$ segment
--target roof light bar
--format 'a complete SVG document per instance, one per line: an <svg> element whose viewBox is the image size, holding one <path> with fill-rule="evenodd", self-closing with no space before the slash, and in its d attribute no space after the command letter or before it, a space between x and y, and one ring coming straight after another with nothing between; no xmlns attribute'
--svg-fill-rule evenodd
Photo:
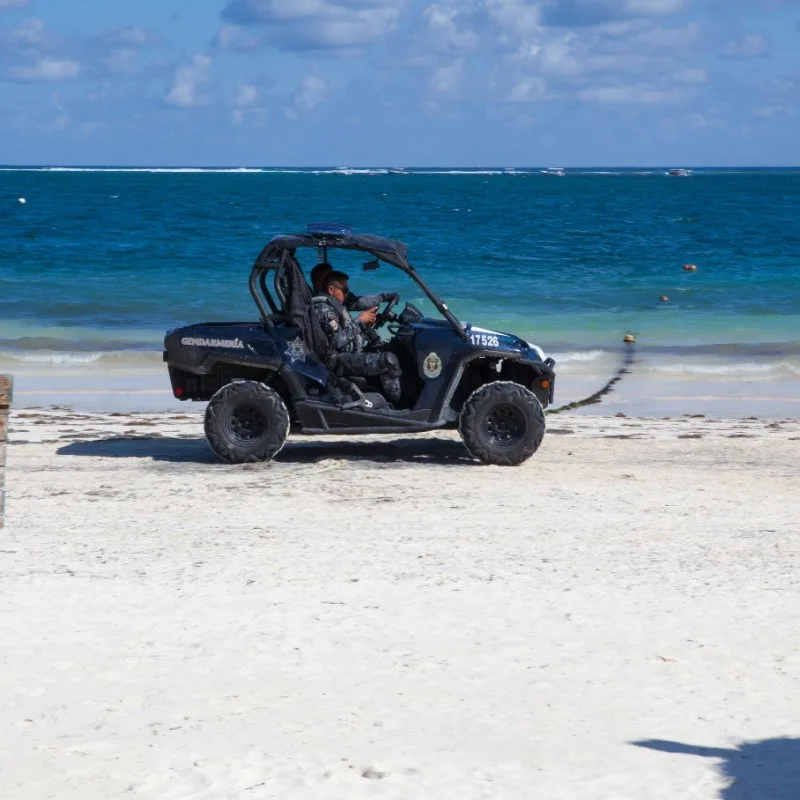
<svg viewBox="0 0 800 800"><path fill-rule="evenodd" d="M307 234L346 236L352 236L353 232L352 228L348 226L334 223L319 222L307 224Z"/></svg>

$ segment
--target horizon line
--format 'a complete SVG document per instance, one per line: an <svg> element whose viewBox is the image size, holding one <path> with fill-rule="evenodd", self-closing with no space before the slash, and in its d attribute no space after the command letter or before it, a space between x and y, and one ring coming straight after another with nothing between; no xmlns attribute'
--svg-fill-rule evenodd
<svg viewBox="0 0 800 800"><path fill-rule="evenodd" d="M364 169L445 170L490 170L580 169L618 169L622 170L651 169L800 169L800 164L687 164L679 168L672 163L664 164L621 165L617 164L571 165L555 167L544 164L514 166L494 164L488 165L415 165L403 166L379 164L361 165L305 164L301 165L271 164L175 164L71 163L9 163L0 165L0 169L40 169L45 168L80 169L208 169L247 170L342 170L349 169L360 170Z"/></svg>

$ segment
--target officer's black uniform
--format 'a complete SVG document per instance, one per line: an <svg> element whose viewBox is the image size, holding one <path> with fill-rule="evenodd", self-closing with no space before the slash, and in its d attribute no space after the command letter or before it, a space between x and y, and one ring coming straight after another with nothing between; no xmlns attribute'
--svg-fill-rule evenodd
<svg viewBox="0 0 800 800"><path fill-rule="evenodd" d="M400 297L394 293L388 292L369 295L358 296L351 292L347 292L343 306L349 311L361 311L376 307L383 303ZM314 298L320 297L325 299L329 296L324 292L320 291L314 294Z"/></svg>
<svg viewBox="0 0 800 800"><path fill-rule="evenodd" d="M396 296L392 293L380 293L372 295L356 296L353 292L348 292L345 298L344 307L349 311L362 311L379 306L383 302L387 302L392 298Z"/></svg>
<svg viewBox="0 0 800 800"><path fill-rule="evenodd" d="M400 379L402 372L396 355L388 352L362 352L367 342L367 327L363 322L351 319L345 307L332 297L327 295L318 295L313 298L313 309L330 343L327 364L333 370L341 369L343 374L358 377L367 377L378 376L386 397L393 402L398 402L401 394ZM366 299L373 300L376 296L355 299L360 302ZM366 308L373 308L377 303L371 302Z"/></svg>

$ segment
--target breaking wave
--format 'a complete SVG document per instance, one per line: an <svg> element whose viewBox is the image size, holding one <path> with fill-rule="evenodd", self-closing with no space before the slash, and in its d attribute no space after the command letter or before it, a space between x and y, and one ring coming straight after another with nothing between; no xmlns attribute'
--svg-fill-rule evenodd
<svg viewBox="0 0 800 800"><path fill-rule="evenodd" d="M0 167L0 171L7 172L46 172L69 173L184 173L257 173L283 171L284 170L268 170L257 168L193 168L189 167L181 168L165 168L125 167Z"/></svg>
<svg viewBox="0 0 800 800"><path fill-rule="evenodd" d="M49 365L58 366L85 366L94 365L101 368L119 366L158 366L161 360L160 353L143 351L83 351L79 352L62 350L40 350L36 351L2 350L0 354L0 365L7 363L11 369L14 364L20 365L41 366Z"/></svg>
<svg viewBox="0 0 800 800"><path fill-rule="evenodd" d="M160 335L156 333L156 338L151 342L118 339L90 338L60 338L49 335L32 335L0 339L0 348L8 353L15 353L26 354L30 352L44 351L57 352L69 352L78 355L89 353L102 353L129 351L155 351L160 343Z"/></svg>
<svg viewBox="0 0 800 800"><path fill-rule="evenodd" d="M556 360L557 364L561 363L578 362L584 363L596 361L609 354L603 350L592 350L590 351L580 351L560 353L554 352L552 357Z"/></svg>
<svg viewBox="0 0 800 800"><path fill-rule="evenodd" d="M489 168L455 168L433 167L400 169L392 167L193 167L157 167L89 166L85 167L69 166L22 166L2 165L0 172L110 173L223 174L271 174L278 173L326 175L330 174L347 175L386 175L394 173L421 175L513 175L542 176L543 167ZM666 174L664 168L639 168L599 169L566 167L566 174L576 176L662 176ZM796 174L800 172L795 168L752 168L748 169L698 168L691 168L692 175L736 175L753 173L766 174Z"/></svg>
<svg viewBox="0 0 800 800"><path fill-rule="evenodd" d="M677 362L669 364L645 364L646 369L655 373L722 376L726 375L769 374L788 374L800 376L800 365L794 364L784 361L767 361L759 363L743 362L734 364L694 363L690 364Z"/></svg>
<svg viewBox="0 0 800 800"><path fill-rule="evenodd" d="M97 362L102 358L104 354L99 352L91 353L53 352L30 352L24 353L18 352L14 353L0 351L0 359L6 359L22 363L37 364L88 364Z"/></svg>

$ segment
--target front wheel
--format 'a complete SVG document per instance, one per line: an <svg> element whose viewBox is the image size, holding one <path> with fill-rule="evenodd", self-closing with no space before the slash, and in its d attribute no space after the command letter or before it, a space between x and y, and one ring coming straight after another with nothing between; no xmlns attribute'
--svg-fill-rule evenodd
<svg viewBox="0 0 800 800"><path fill-rule="evenodd" d="M264 384L247 380L232 382L220 388L209 401L205 415L205 433L210 446L221 459L229 463L263 462L274 458L284 446L289 432L290 418L287 408L278 393Z"/></svg>
<svg viewBox="0 0 800 800"><path fill-rule="evenodd" d="M458 426L459 432L469 453L483 463L508 466L517 466L532 456L541 445L545 432L545 417L542 405L533 393L526 388L514 382L500 381L487 384L474 391L465 402L459 415Z"/></svg>

